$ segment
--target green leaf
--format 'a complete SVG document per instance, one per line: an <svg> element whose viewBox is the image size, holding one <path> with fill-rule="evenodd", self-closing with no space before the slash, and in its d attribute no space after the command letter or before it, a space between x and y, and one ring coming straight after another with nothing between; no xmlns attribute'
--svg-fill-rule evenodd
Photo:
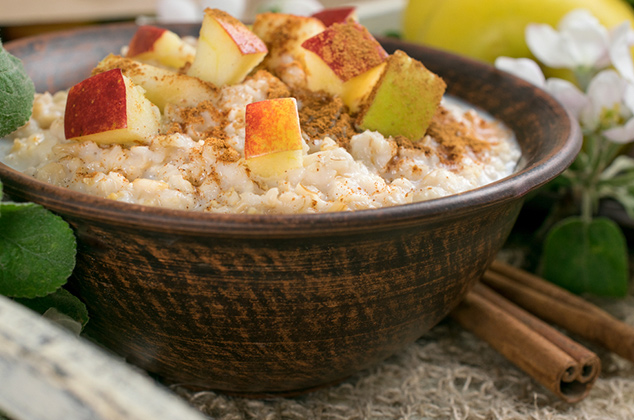
<svg viewBox="0 0 634 420"><path fill-rule="evenodd" d="M559 222L551 229L545 241L542 257L542 276L548 280L575 293L590 293L596 295L622 297L626 295L628 290L628 252L625 238L619 226L612 220L605 218L596 218L589 222L579 217L570 217Z"/></svg>
<svg viewBox="0 0 634 420"><path fill-rule="evenodd" d="M16 57L7 52L2 46L0 41L0 138L14 131L26 123L31 115L35 92L35 88L32 81L26 73L21 61Z"/></svg>
<svg viewBox="0 0 634 420"><path fill-rule="evenodd" d="M0 206L0 259L0 293L12 297L23 297L30 298L43 296L53 292L66 282L75 265L76 243L73 232L65 221L37 204L2 202Z"/></svg>
<svg viewBox="0 0 634 420"><path fill-rule="evenodd" d="M75 296L63 288L59 288L54 292L43 297L29 299L23 298L17 298L16 301L45 316L78 334L79 334L88 321L89 317L86 306Z"/></svg>

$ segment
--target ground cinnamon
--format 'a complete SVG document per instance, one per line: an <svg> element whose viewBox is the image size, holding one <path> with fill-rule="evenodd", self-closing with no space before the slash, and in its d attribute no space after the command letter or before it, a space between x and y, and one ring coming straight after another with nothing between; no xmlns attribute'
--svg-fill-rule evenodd
<svg viewBox="0 0 634 420"><path fill-rule="evenodd" d="M354 124L353 119L348 112L341 98L332 96L322 91L318 92L297 89L293 94L297 98L300 123L303 131L313 140L323 138L327 136L338 142L340 146L347 148L350 138L357 133Z"/></svg>
<svg viewBox="0 0 634 420"><path fill-rule="evenodd" d="M467 153L469 149L476 155L490 149L490 144L479 136L469 127L465 123L458 120L444 107L440 106L434 116L426 133L436 140L439 145L438 155L442 163L450 165L461 160L463 156ZM421 142L413 143L416 145Z"/></svg>
<svg viewBox="0 0 634 420"><path fill-rule="evenodd" d="M347 81L369 69L376 67L385 61L387 53L363 25L353 22L346 23L336 23L316 36L305 41L302 46L320 56L343 82Z"/></svg>

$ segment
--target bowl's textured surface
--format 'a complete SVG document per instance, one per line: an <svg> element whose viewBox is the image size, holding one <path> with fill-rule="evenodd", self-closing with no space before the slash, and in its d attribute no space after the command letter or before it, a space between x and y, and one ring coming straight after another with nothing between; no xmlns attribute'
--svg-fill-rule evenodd
<svg viewBox="0 0 634 420"><path fill-rule="evenodd" d="M491 262L512 228L526 194L555 177L569 165L580 148L580 135L563 109L544 92L482 64L395 40L382 40L387 50L402 49L445 78L449 93L483 108L513 128L524 152L521 164L515 175L477 190L432 201L377 210L313 215L252 216L192 213L118 203L44 184L0 165L0 174L7 194L16 199L35 201L63 216L75 230L78 240L77 266L71 283L74 290L86 303L91 315L88 334L134 363L177 384L252 394L301 391L333 382L372 365L408 345L441 320L454 307ZM136 28L130 25L108 25L8 43L7 49L22 58L39 91L64 89L88 76L91 69L102 57L126 44ZM182 34L198 34L195 26L175 25L170 28Z"/></svg>

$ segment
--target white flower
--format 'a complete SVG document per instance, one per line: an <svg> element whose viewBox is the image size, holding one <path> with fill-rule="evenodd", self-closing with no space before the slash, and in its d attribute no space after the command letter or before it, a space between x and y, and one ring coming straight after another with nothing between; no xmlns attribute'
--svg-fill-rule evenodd
<svg viewBox="0 0 634 420"><path fill-rule="evenodd" d="M525 35L527 44L536 58L546 65L553 68L584 69L601 69L607 67L610 63L609 51L610 43L609 33L589 11L582 9L578 9L570 12L561 20L558 26L558 31L546 24L528 24Z"/></svg>
<svg viewBox="0 0 634 420"><path fill-rule="evenodd" d="M588 106L589 98L575 85L567 80L555 78L550 78L546 80L545 86L545 90L555 97L558 101L562 103L567 110L579 121L580 116L583 109Z"/></svg>
<svg viewBox="0 0 634 420"><path fill-rule="evenodd" d="M630 83L634 83L634 65L632 60L630 48L634 43L634 31L632 31L629 21L624 23L614 28L611 34L612 41L609 50L609 55L613 65L620 74Z"/></svg>
<svg viewBox="0 0 634 420"><path fill-rule="evenodd" d="M544 87L545 83L545 77L539 65L533 60L526 58L518 58L518 59L507 57L498 57L494 64L496 68L505 71L523 79L539 87Z"/></svg>
<svg viewBox="0 0 634 420"><path fill-rule="evenodd" d="M547 91L564 105L564 106L574 117L578 119L582 110L587 106L588 100L585 94L572 83L566 80L555 78L546 79L539 65L533 60L526 58L515 59L507 57L498 57L495 62L496 68L506 71L531 83Z"/></svg>
<svg viewBox="0 0 634 420"><path fill-rule="evenodd" d="M615 70L604 70L596 75L591 81L587 91L588 103L581 112L580 120L584 128L594 131L599 131L612 142L623 143L634 140L634 86L623 78Z"/></svg>

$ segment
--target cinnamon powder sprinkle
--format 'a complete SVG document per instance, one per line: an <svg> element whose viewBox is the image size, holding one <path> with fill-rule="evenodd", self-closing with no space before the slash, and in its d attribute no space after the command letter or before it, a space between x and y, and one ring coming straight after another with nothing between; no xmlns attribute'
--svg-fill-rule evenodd
<svg viewBox="0 0 634 420"><path fill-rule="evenodd" d="M318 54L333 70L342 81L346 81L382 63L388 56L384 49L373 37L365 27L354 22L334 24L330 27L316 36L305 41L302 46L311 51Z"/></svg>
<svg viewBox="0 0 634 420"><path fill-rule="evenodd" d="M341 98L332 96L322 91L318 92L312 92L308 90L298 90L292 92L298 101L298 109L300 122L303 132L313 140L323 138L327 136L333 139L342 147L346 149L352 136L358 133L354 125L354 121L348 112Z"/></svg>
<svg viewBox="0 0 634 420"><path fill-rule="evenodd" d="M291 96L291 92L288 86L278 78L266 70L258 70L252 77L256 79L263 79L267 80L268 88L266 92L267 99L274 99L290 97Z"/></svg>
<svg viewBox="0 0 634 420"><path fill-rule="evenodd" d="M468 127L465 123L458 120L445 108L440 106L434 116L428 129L426 134L432 137L440 146L437 153L442 163L450 165L460 161L465 154L470 150L477 155L491 148L490 143L484 140L474 132L472 128ZM485 124L489 124L482 120L480 120Z"/></svg>
<svg viewBox="0 0 634 420"><path fill-rule="evenodd" d="M167 134L186 132L188 126L205 125L205 117L201 114L206 113L218 124L200 134L204 139L206 146L210 146L216 151L216 155L219 160L225 162L237 162L240 158L240 153L236 150L227 142L228 136L225 129L230 122L228 115L228 111L221 111L210 101L203 101L195 107L185 108L180 108L178 111L180 122L173 122L171 126L167 129Z"/></svg>
<svg viewBox="0 0 634 420"><path fill-rule="evenodd" d="M279 15L272 12L265 12L257 15L254 22L253 27L254 32L259 33L266 46L269 51L275 51L279 54L291 53L290 46L299 42L298 34L303 21L290 16ZM274 30L270 30L271 22L277 22L278 24ZM274 14L278 19L273 19ZM279 19L284 19L280 23ZM266 61L268 56L263 59Z"/></svg>

